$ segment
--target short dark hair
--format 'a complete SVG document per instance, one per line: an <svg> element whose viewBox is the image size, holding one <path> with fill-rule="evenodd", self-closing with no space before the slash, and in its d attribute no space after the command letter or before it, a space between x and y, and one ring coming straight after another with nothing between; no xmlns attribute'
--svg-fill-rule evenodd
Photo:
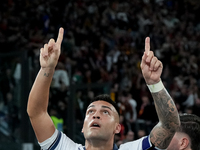
<svg viewBox="0 0 200 150"><path fill-rule="evenodd" d="M200 150L200 141L199 143L200 135L200 117L197 116L193 114L182 114L181 116L180 114L180 119L181 125L178 131L181 132L185 133L190 137L191 143L191 149L194 150Z"/></svg>
<svg viewBox="0 0 200 150"><path fill-rule="evenodd" d="M99 95L93 98L90 102L90 104L96 101L102 101L100 100L105 101L113 105L117 112L120 117L120 115L119 108L115 101L112 100L108 94L103 94Z"/></svg>

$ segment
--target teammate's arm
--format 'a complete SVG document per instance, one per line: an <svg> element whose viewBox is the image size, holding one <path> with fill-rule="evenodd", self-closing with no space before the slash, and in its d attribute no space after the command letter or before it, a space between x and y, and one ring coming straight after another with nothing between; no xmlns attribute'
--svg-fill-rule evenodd
<svg viewBox="0 0 200 150"><path fill-rule="evenodd" d="M52 39L40 49L40 63L41 67L40 69L30 92L28 101L27 110L31 123L37 138L39 142L42 142L52 136L55 131L55 127L47 111L49 96L49 90L51 82L53 77L54 71L58 61L60 54L61 43L63 38L63 32L64 32L63 28L60 28L57 40L56 42Z"/></svg>
<svg viewBox="0 0 200 150"><path fill-rule="evenodd" d="M164 87L160 79L163 67L162 63L155 57L153 52L151 51L150 50L150 40L148 36L145 41L145 50L144 54L142 58L141 67L143 76L147 84L148 85L154 100L156 110L158 115L159 121L159 122L152 130L150 134L150 141L157 147L161 149L163 149L167 148L176 131L180 124L180 122L178 112L174 103L172 99Z"/></svg>

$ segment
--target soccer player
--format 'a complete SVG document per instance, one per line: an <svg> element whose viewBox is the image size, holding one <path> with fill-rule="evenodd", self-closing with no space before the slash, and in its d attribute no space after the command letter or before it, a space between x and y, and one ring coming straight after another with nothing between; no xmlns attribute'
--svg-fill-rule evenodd
<svg viewBox="0 0 200 150"><path fill-rule="evenodd" d="M181 114L180 116L180 120L181 124L178 130L175 134L170 144L167 149L168 150L200 150L200 118L197 116L193 114Z"/></svg>
<svg viewBox="0 0 200 150"><path fill-rule="evenodd" d="M28 114L33 128L39 143L42 149L54 150L105 150L118 149L114 144L114 135L120 132L121 128L119 121L119 114L115 103L111 100L109 96L103 95L97 96L89 105L87 109L82 130L85 138L85 146L76 143L70 139L63 133L56 129L47 111L49 95L49 90L52 79L61 51L61 45L63 37L64 29L60 28L57 40L52 39L40 49L40 62L41 68L37 76L30 92L27 109ZM157 149L166 149L169 145L180 124L179 116L175 105L172 99L166 90L160 78L163 67L161 63L150 49L150 40L148 36L145 41L145 51L142 58L141 67L143 76L150 91L153 97L158 116L159 122L152 130L148 136L139 139L135 141L122 144L119 149L122 150L136 150Z"/></svg>

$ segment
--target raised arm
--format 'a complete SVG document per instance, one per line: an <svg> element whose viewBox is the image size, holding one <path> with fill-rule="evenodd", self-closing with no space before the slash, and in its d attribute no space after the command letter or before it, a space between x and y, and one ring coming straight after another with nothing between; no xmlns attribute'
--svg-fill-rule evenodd
<svg viewBox="0 0 200 150"><path fill-rule="evenodd" d="M161 79L160 79L163 67L162 62L157 59L152 51L150 51L150 39L148 36L145 40L145 50L144 54L142 58L141 67L143 76L150 90L154 100L155 106L159 120L159 122L152 130L150 134L150 141L157 147L161 149L163 149L167 148L171 141L176 131L180 124L180 122L178 112L174 103L172 99L166 90L162 83Z"/></svg>
<svg viewBox="0 0 200 150"><path fill-rule="evenodd" d="M61 43L63 38L63 32L64 32L63 28L60 28L57 40L56 42L52 39L40 49L40 63L41 67L40 69L30 92L28 101L27 110L31 123L37 138L39 142L42 142L52 136L55 131L55 128L53 123L50 117L47 112L48 103L49 97L49 92L50 86L54 72L56 66L59 58L60 54Z"/></svg>

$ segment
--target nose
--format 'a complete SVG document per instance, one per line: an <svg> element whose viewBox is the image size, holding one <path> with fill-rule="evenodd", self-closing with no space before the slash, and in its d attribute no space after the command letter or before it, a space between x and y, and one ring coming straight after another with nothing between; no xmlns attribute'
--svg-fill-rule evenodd
<svg viewBox="0 0 200 150"><path fill-rule="evenodd" d="M100 116L98 111L96 111L93 116L93 119L100 119Z"/></svg>
<svg viewBox="0 0 200 150"><path fill-rule="evenodd" d="M100 119L100 116L95 116L94 114L93 119L97 119L95 118Z"/></svg>

